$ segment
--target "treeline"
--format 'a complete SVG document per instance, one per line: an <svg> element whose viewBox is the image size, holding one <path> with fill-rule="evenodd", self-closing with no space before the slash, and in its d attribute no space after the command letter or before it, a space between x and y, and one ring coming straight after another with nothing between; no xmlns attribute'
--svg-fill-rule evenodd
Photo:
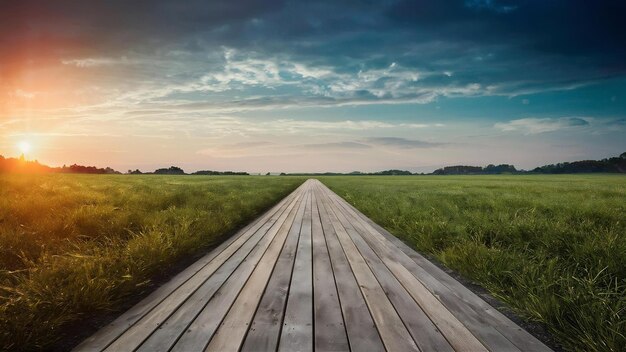
<svg viewBox="0 0 626 352"><path fill-rule="evenodd" d="M151 174L162 175L250 175L246 172L221 171L203 170L197 171L190 174L185 173L183 169L175 166L172 166L168 168L162 168L158 169L153 172L142 172L138 169L134 170L128 170L127 174L140 174L147 175Z"/></svg>
<svg viewBox="0 0 626 352"><path fill-rule="evenodd" d="M587 160L572 162L566 162L547 165L535 168L532 172L535 173L560 174L579 173L626 173L626 152L617 157L615 157L599 160Z"/></svg>
<svg viewBox="0 0 626 352"><path fill-rule="evenodd" d="M513 165L505 164L495 165L491 164L485 167L475 166L450 166L435 170L432 174L435 175L461 175L484 174L511 174L520 173L524 171L518 171Z"/></svg>
<svg viewBox="0 0 626 352"><path fill-rule="evenodd" d="M463 165L447 166L433 171L431 175L478 175L501 174L561 174L584 173L626 173L626 152L619 156L598 160L588 160L560 163L541 166L529 171L516 169L514 165L506 164L495 165L491 164L484 167ZM122 174L110 167L102 168L74 164L69 166L51 167L41 164L37 161L26 160L23 155L19 158L6 158L0 154L0 173L66 173L89 174ZM160 168L152 172L143 172L139 170L128 170L127 174L133 175L137 174L146 175L154 174L159 175L249 175L249 173L245 172L201 170L188 174L181 168L174 165L167 168ZM366 173L358 171L347 173L326 172L322 173L280 173L281 176L289 175L294 176L328 176L351 175L355 176L380 175L418 175L405 170L392 169L376 172Z"/></svg>
<svg viewBox="0 0 626 352"><path fill-rule="evenodd" d="M502 174L562 174L585 173L626 173L626 152L617 157L613 157L600 160L587 160L571 162L566 162L542 166L529 171L516 169L514 165L506 164L495 165L491 164L484 167L480 166L471 166L465 165L447 166L433 171L430 175L479 175ZM297 173L289 174L281 173L281 175L314 176L365 175L424 175L424 173L411 173L410 171L394 169L370 173L366 173L355 171L348 173Z"/></svg>
<svg viewBox="0 0 626 352"><path fill-rule="evenodd" d="M366 173L358 171L354 171L349 173L325 172L326 173L280 173L280 176L287 176L285 175L294 176L334 176L349 175L356 176L363 175L361 176L374 175L415 175L409 171L403 170L390 169L392 170L388 170L370 173Z"/></svg>
<svg viewBox="0 0 626 352"><path fill-rule="evenodd" d="M23 155L19 158L6 158L0 154L0 173L65 173L88 174L121 174L121 173L109 167L104 168L100 168L93 166L86 166L75 164L68 166L65 165L61 167L51 167L41 164L37 161L26 160Z"/></svg>

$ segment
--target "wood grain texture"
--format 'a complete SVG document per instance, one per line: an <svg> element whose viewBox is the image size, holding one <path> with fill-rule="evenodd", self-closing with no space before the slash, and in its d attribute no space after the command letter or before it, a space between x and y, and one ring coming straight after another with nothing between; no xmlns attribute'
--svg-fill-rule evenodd
<svg viewBox="0 0 626 352"><path fill-rule="evenodd" d="M348 351L349 347L336 285L333 271L323 230L315 193L312 193L312 232L313 254L313 281L314 303L314 323L315 341L314 345L316 351Z"/></svg>
<svg viewBox="0 0 626 352"><path fill-rule="evenodd" d="M288 217L281 227L277 234L275 239L260 260L226 316L207 347L206 351L214 351L235 352L239 350L268 281L292 226L298 228L299 224Z"/></svg>
<svg viewBox="0 0 626 352"><path fill-rule="evenodd" d="M403 323L399 316L364 259L359 252L347 233L334 214L329 209L328 199L322 196L322 204L326 211L335 230L337 236L346 256L369 308L386 350L391 352L396 351L415 351L419 350Z"/></svg>
<svg viewBox="0 0 626 352"><path fill-rule="evenodd" d="M269 211L175 277L110 324L76 347L77 351L314 351L551 351L543 344L450 276L373 222L318 181L308 180Z"/></svg>
<svg viewBox="0 0 626 352"><path fill-rule="evenodd" d="M467 349L473 351L485 351L487 350L477 338L449 311L444 306L434 295L426 289L420 281L416 278L401 264L397 260L397 256L402 254L400 251L395 251L383 241L377 241L377 238L373 238L369 243L377 253L388 268L443 334L451 345L457 350ZM365 230L360 235L366 235ZM354 222L358 224L361 220ZM367 235L372 235L368 231Z"/></svg>
<svg viewBox="0 0 626 352"><path fill-rule="evenodd" d="M422 351L454 351L442 334L405 289L384 264L383 262L369 246L352 224L348 221L345 215L337 208L331 206L336 215L371 268L414 340Z"/></svg>
<svg viewBox="0 0 626 352"><path fill-rule="evenodd" d="M291 278L301 227L301 219L305 209L301 206L292 226L291 227L287 240L268 283L260 303L257 309L244 341L242 351L274 351L277 349Z"/></svg>
<svg viewBox="0 0 626 352"><path fill-rule="evenodd" d="M305 211L303 216L300 237L294 265L285 314L279 344L279 351L312 351L314 346L313 337L313 301L312 278L312 251L311 232L312 228L311 223L312 219L311 212L311 193L309 192L305 198L306 204Z"/></svg>
<svg viewBox="0 0 626 352"><path fill-rule="evenodd" d="M206 279L202 276L194 277L169 296L160 304L106 349L110 351L118 351L129 348L136 349L146 342L146 350L167 350L177 339L206 303L226 281L234 271L240 267L250 253L258 252L259 244L267 242L269 231L286 217L286 211L293 207L295 198L290 203L285 205L280 213L275 213L270 220L264 224L240 247L230 246L203 269L207 271Z"/></svg>
<svg viewBox="0 0 626 352"><path fill-rule="evenodd" d="M246 241L257 231L289 202L302 192L304 186L300 187L260 217L239 231L233 236L179 274L145 298L139 303L121 315L114 321L84 341L73 350L78 351L99 351L103 350L162 302L174 292L186 285L193 286L210 276L210 269L205 268L210 262L222 260L218 256L225 257L229 254L223 254L227 249L231 250L239 248ZM192 279L192 283L186 283Z"/></svg>
<svg viewBox="0 0 626 352"><path fill-rule="evenodd" d="M396 252L400 249L396 241L392 241L381 233L380 228L375 228L371 220L359 215L355 209L342 200L338 204L353 216L352 222L363 227L364 237L367 241L377 241L376 247L383 245L394 251L393 260L399 262L435 296L456 317L486 346L499 351L517 351L521 350L544 351L550 350L545 345L498 312L500 319L489 322L490 316L480 312L488 312L497 311L465 287L421 256L407 247L408 251ZM419 257L422 264L429 264L427 271L409 257L406 252L412 253ZM455 286L457 290L452 290L443 283L445 282ZM333 193L331 197L337 202L340 198ZM433 274L438 276L441 280L435 279ZM516 328L511 330L512 325ZM519 337L526 335L523 339Z"/></svg>
<svg viewBox="0 0 626 352"><path fill-rule="evenodd" d="M464 317L471 315L476 317L483 329L495 329L522 351L551 351L548 347L532 335L523 329L475 294L440 268L412 249L398 238L394 236L361 213L348 203L342 200L342 206L348 208L371 226L399 249L415 263L413 264L403 260L409 270L417 277L424 281L426 285L435 295L443 297L442 301L454 311L454 306L458 307L457 316ZM451 294L442 294L447 291ZM340 199L337 195L332 196Z"/></svg>
<svg viewBox="0 0 626 352"><path fill-rule="evenodd" d="M385 351L382 341L373 320L355 277L351 270L349 263L342 249L330 220L318 197L317 207L320 213L321 221L335 277L345 326L349 342L350 349L353 351Z"/></svg>
<svg viewBox="0 0 626 352"><path fill-rule="evenodd" d="M286 237L287 231L281 231L286 226L291 225L296 214L295 209L295 205L293 202L287 211L285 211L277 221L270 229L254 250L240 265L230 278L215 294L194 320L183 332L172 349L174 351L198 351L204 349L217 329L219 325L262 256L264 255L271 244L282 245Z"/></svg>

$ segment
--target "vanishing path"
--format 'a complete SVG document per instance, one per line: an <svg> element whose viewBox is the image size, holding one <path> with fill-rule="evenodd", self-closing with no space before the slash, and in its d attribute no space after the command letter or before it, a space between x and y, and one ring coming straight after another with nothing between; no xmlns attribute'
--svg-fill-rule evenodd
<svg viewBox="0 0 626 352"><path fill-rule="evenodd" d="M412 351L550 351L547 347L447 274L374 223L316 180L308 180L273 208L125 313L77 347L77 351L198 351L202 350L217 351Z"/></svg>

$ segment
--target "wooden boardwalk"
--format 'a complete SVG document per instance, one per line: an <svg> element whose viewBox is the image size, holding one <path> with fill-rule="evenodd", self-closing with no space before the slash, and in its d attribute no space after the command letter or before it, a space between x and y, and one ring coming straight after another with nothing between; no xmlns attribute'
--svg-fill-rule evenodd
<svg viewBox="0 0 626 352"><path fill-rule="evenodd" d="M444 272L374 223L316 180L309 180L277 205L220 246L192 265L114 321L78 346L76 351L277 351L522 351L551 351L547 347Z"/></svg>

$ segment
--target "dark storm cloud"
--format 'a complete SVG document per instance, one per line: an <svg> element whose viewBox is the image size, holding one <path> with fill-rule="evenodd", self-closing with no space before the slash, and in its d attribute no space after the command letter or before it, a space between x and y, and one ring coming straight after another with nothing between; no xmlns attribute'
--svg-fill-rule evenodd
<svg viewBox="0 0 626 352"><path fill-rule="evenodd" d="M439 33L438 38L446 38L453 41L465 40L474 45L494 44L515 46L528 51L528 55L539 53L588 58L592 63L609 65L613 69L624 69L623 63L626 52L626 23L623 19L626 12L626 2L615 0L588 1L584 0L557 0L547 1L525 0L449 0L443 1L403 0L390 7L388 14L393 20L417 34L431 31Z"/></svg>
<svg viewBox="0 0 626 352"><path fill-rule="evenodd" d="M626 2L620 1L551 0L467 0L331 1L179 1L169 0L147 1L26 1L0 2L0 77L6 85L17 74L41 65L83 58L148 56L156 60L177 51L188 53L197 64L224 47L282 60L304 63L310 67L330 67L336 75L386 68L395 63L407 70L430 73L413 82L402 82L403 94L373 94L377 88L389 90L388 77L382 75L365 88L357 87L351 96L330 99L327 94L317 94L317 99L343 102L411 99L412 95L422 96L434 89L433 95L516 94L552 89L563 89L622 74L626 71ZM171 81L183 78L189 72L165 72L168 68L143 66L145 77L164 75ZM464 89L473 84L477 89Z"/></svg>

